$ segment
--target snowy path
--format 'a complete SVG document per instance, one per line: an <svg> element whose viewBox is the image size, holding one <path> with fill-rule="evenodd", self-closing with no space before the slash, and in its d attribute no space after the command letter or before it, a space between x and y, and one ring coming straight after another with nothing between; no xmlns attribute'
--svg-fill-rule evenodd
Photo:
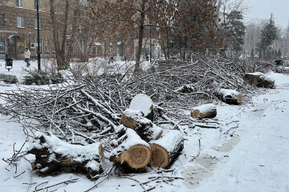
<svg viewBox="0 0 289 192"><path fill-rule="evenodd" d="M216 192L289 192L289 105L289 76L284 76L280 81L276 81L277 86L277 90L272 90L267 94L254 98L255 109L249 109L242 114L240 121L240 127L244 132L238 144L230 151L223 154L228 158L222 160L215 168L214 175L201 183L194 191L199 192L211 191Z"/></svg>

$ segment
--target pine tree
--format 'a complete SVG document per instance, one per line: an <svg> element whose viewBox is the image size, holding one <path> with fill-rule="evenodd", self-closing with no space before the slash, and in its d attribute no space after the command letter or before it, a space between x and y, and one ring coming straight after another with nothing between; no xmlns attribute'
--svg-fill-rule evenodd
<svg viewBox="0 0 289 192"><path fill-rule="evenodd" d="M277 27L275 25L274 18L272 13L268 24L266 25L265 26L261 32L261 35L260 42L257 43L257 47L260 54L261 53L264 57L266 54L267 50L272 44L274 40L278 39L277 31Z"/></svg>
<svg viewBox="0 0 289 192"><path fill-rule="evenodd" d="M225 29L225 48L229 49L236 52L240 52L243 49L245 32L245 27L243 21L243 17L242 12L237 10L232 10L226 17L226 19L222 25Z"/></svg>
<svg viewBox="0 0 289 192"><path fill-rule="evenodd" d="M206 1L202 0L194 0L190 1L182 0L178 0L176 6L177 6L176 15L173 26L176 32L174 38L173 37L172 49L181 54L185 57L186 52L190 51L195 52L203 52L208 49L214 50L220 46L220 39L217 38L218 28L218 21L217 9L215 5L215 0L209 0Z"/></svg>

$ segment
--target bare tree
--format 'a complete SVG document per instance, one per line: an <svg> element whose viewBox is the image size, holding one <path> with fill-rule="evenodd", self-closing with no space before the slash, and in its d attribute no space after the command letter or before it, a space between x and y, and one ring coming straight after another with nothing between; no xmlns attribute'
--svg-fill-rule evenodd
<svg viewBox="0 0 289 192"><path fill-rule="evenodd" d="M87 30L80 30L87 26L81 26L80 19L81 12L84 8L83 1L75 0L72 1L68 0L63 1L53 0L49 0L49 9L51 20L52 30L54 41L55 55L56 53L57 69L59 70L68 68L71 57L73 52L75 53L79 50L73 50L73 47L79 47L80 53L85 54L81 52L82 48L76 37L80 37L85 34L87 34ZM88 41L88 36L83 37ZM75 43L77 43L78 46L75 46ZM82 20L86 19L85 16ZM84 25L87 23L83 22Z"/></svg>
<svg viewBox="0 0 289 192"><path fill-rule="evenodd" d="M106 28L110 28L111 32L113 32L117 30L122 32L124 34L131 34L127 35L133 38L137 37L138 41L138 44L136 58L136 62L134 72L136 75L140 73L140 63L143 46L143 41L145 34L145 29L150 26L149 18L150 10L163 3L163 0L151 0L131 1L119 0L117 1L103 1L97 2L93 1L94 6L92 9L93 16L97 23L101 26L106 23ZM135 32L135 34L131 33Z"/></svg>

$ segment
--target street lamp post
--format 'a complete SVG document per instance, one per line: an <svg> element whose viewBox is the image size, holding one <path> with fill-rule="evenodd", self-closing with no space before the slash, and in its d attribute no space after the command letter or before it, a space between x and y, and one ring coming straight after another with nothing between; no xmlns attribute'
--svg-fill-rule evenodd
<svg viewBox="0 0 289 192"><path fill-rule="evenodd" d="M150 63L151 63L152 58L151 60L152 56L152 47L151 34L151 26L149 26L150 28L149 29L150 43L150 61L149 59Z"/></svg>
<svg viewBox="0 0 289 192"><path fill-rule="evenodd" d="M28 33L29 39L29 45L28 46L30 50L31 41L31 37L32 33L30 32Z"/></svg>
<svg viewBox="0 0 289 192"><path fill-rule="evenodd" d="M37 37L38 39L37 46L38 44L37 48L38 62L38 70L41 71L40 55L40 41L39 26L39 0L36 0L37 8Z"/></svg>

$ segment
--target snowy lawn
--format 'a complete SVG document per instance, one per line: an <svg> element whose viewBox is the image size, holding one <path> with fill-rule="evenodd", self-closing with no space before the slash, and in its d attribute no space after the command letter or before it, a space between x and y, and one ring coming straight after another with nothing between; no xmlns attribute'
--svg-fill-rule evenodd
<svg viewBox="0 0 289 192"><path fill-rule="evenodd" d="M265 75L275 80L277 89L267 89L266 94L253 96L251 103L242 104L238 106L226 104L222 102L217 102L217 115L212 122L218 129L207 129L196 126L183 125L181 128L185 138L184 149L182 153L169 170L160 172L156 169L148 168L147 173L119 176L114 174L107 179L103 177L95 181L89 180L84 175L62 174L56 176L40 177L32 171L29 161L33 159L34 155L28 155L15 165L0 161L0 192L58 191L75 192L85 191L98 184L92 191L144 191L152 189L152 191L164 191L226 192L289 192L289 186L289 130L289 76L271 72ZM9 121L9 117L0 115L0 150L1 158L8 159L22 147L25 151L29 144L22 145L26 139L20 125ZM19 79L25 75L24 70L26 65L23 61L14 61L14 68L8 72L4 66L4 61L0 59L0 73L16 75ZM17 89L16 85L7 86L0 81L0 94L8 89ZM37 63L33 61L30 68L37 67ZM190 116L190 110L186 114Z"/></svg>

